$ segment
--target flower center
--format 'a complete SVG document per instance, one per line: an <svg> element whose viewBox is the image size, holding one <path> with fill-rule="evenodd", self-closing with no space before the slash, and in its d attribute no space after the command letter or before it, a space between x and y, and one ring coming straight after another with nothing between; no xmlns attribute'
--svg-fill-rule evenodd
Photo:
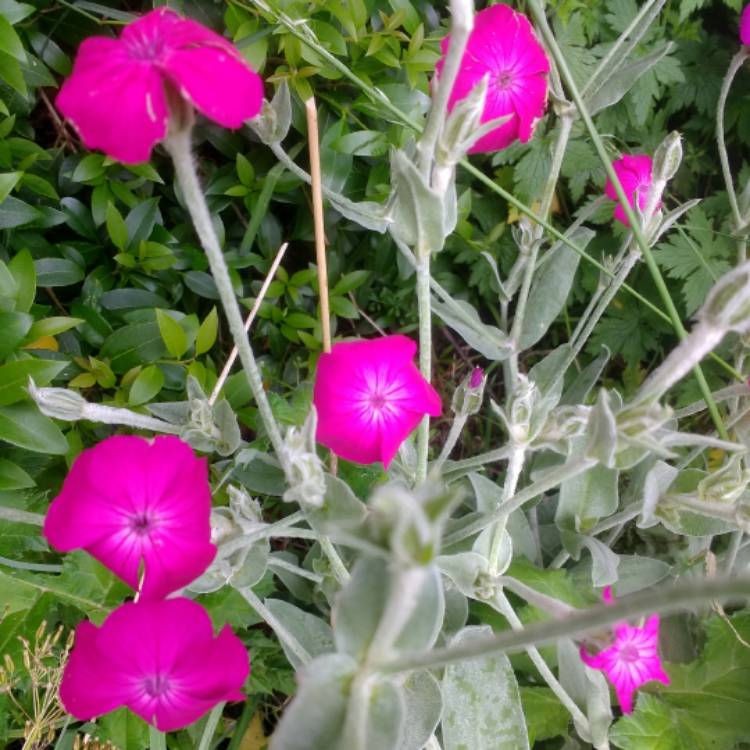
<svg viewBox="0 0 750 750"><path fill-rule="evenodd" d="M498 73L496 80L496 84L499 89L504 91L508 89L513 85L514 81L514 76L512 72L505 70Z"/></svg>
<svg viewBox="0 0 750 750"><path fill-rule="evenodd" d="M155 518L147 511L141 511L130 517L129 522L129 527L132 532L140 536L145 536L155 529Z"/></svg>
<svg viewBox="0 0 750 750"><path fill-rule="evenodd" d="M370 397L370 404L372 408L376 410L380 410L384 408L387 402L385 396L379 392L374 392Z"/></svg>
<svg viewBox="0 0 750 750"><path fill-rule="evenodd" d="M149 36L141 34L136 37L129 39L127 45L131 57L141 61L152 62L158 59L164 51L165 44L163 39L158 36Z"/></svg>
<svg viewBox="0 0 750 750"><path fill-rule="evenodd" d="M157 674L144 679L143 688L150 698L157 699L162 697L169 692L170 684L168 677L164 675Z"/></svg>
<svg viewBox="0 0 750 750"><path fill-rule="evenodd" d="M620 650L619 654L621 659L626 662L631 663L639 660L639 651L637 647L631 643L627 643Z"/></svg>

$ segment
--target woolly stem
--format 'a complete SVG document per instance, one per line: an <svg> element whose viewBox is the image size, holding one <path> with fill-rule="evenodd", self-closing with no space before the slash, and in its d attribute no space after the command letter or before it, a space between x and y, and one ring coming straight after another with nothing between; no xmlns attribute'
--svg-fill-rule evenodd
<svg viewBox="0 0 750 750"><path fill-rule="evenodd" d="M151 725L149 725L149 744L150 750L167 750L166 735Z"/></svg>
<svg viewBox="0 0 750 750"><path fill-rule="evenodd" d="M535 646L526 646L526 652L544 680L561 703L568 711L576 723L584 727L590 726L588 720L555 676L538 650ZM508 621L513 631L518 632L523 632L524 627L504 593L500 592L496 594L494 606Z"/></svg>
<svg viewBox="0 0 750 750"><path fill-rule="evenodd" d="M170 134L164 143L175 164L176 176L200 241L205 251L227 320L235 344L260 416L278 459L287 473L286 461L282 436L273 414L264 389L261 375L245 330L240 310L232 285L227 266L212 223L210 213L200 186L190 142L190 128L185 128Z"/></svg>
<svg viewBox="0 0 750 750"><path fill-rule="evenodd" d="M198 748L198 750L209 750L211 746L211 742L216 731L220 719L221 719L225 703L222 701L215 706L210 712L205 725Z"/></svg>
<svg viewBox="0 0 750 750"><path fill-rule="evenodd" d="M717 108L716 122L717 128L716 133L717 143L723 176L734 221L736 232L742 228L743 220L738 203L737 197L731 172L725 140L725 113L726 103L731 86L737 73L750 54L747 48L743 46L733 57L722 83ZM740 262L745 258L739 258Z"/></svg>
<svg viewBox="0 0 750 750"><path fill-rule="evenodd" d="M378 671L383 674L403 673L419 669L430 669L495 653L515 653L531 645L539 646L563 638L576 638L623 621L655 613L671 613L687 607L705 605L714 600L724 601L735 598L750 599L750 578L746 576L734 578L714 578L701 581L684 581L671 587L658 587L620 598L613 604L601 604L575 613L565 618L532 624L522 631L506 632L420 653L402 655L378 666Z"/></svg>

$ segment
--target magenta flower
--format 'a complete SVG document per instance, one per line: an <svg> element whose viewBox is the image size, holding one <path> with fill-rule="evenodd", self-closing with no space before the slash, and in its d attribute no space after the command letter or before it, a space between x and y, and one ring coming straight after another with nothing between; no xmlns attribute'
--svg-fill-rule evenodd
<svg viewBox="0 0 750 750"><path fill-rule="evenodd" d="M89 720L124 706L165 733L190 725L220 701L245 700L241 689L249 673L249 656L240 640L227 625L214 638L211 621L203 606L181 597L153 602L125 603L112 612L98 628L87 620L78 625L74 645L60 685L60 698L67 712L82 720Z"/></svg>
<svg viewBox="0 0 750 750"><path fill-rule="evenodd" d="M547 100L547 74L550 68L549 61L528 19L505 4L498 4L480 11L475 18L475 26L470 36L457 78L448 103L449 111L481 82L485 76L489 76L488 87L481 123L509 115L514 115L502 125L481 137L470 149L470 153L492 152L505 148L517 139L525 143L531 138L536 124L544 113ZM443 57L437 63L438 76L442 72L444 61L450 42L450 35L442 40Z"/></svg>
<svg viewBox="0 0 750 750"><path fill-rule="evenodd" d="M475 367L472 371L470 379L470 388L474 389L479 388L482 383L484 376L484 370L480 367Z"/></svg>
<svg viewBox="0 0 750 750"><path fill-rule="evenodd" d="M92 36L80 45L71 76L64 83L56 99L57 107L76 128L88 148L95 148L124 163L136 163L148 160L153 146L167 135L169 109L166 88L180 96L209 118L227 128L237 128L259 112L263 97L263 82L229 41L195 21L184 19L168 8L160 8L148 13L124 28L119 39Z"/></svg>
<svg viewBox="0 0 750 750"><path fill-rule="evenodd" d="M143 565L141 596L145 600L162 598L193 581L205 571L217 552L210 540L210 514L211 496L205 459L196 458L191 448L177 437L160 435L151 441L135 436L114 436L81 453L73 464L60 493L51 503L44 523L44 534L53 547L64 552L82 548L105 565L134 589L139 589L139 568Z"/></svg>
<svg viewBox="0 0 750 750"><path fill-rule="evenodd" d="M747 4L743 10L740 19L740 38L743 45L750 46L750 4Z"/></svg>
<svg viewBox="0 0 750 750"><path fill-rule="evenodd" d="M374 339L334 344L331 352L321 355L318 366L313 398L318 415L317 440L344 459L364 464L380 461L387 467L403 442L419 423L424 415L439 416L441 412L440 397L430 384L423 378L413 361L417 348L415 342L401 334Z"/></svg>
<svg viewBox="0 0 750 750"><path fill-rule="evenodd" d="M628 198L630 206L634 208L637 197L639 209L643 210L647 207L648 195L653 179L653 163L650 156L644 154L640 155L625 155L612 163L614 170L617 175ZM629 222L622 205L619 203L619 199L613 183L608 178L605 188L605 192L608 198L618 202L614 210L614 218L626 226L630 226ZM660 201L657 206L661 205Z"/></svg>
<svg viewBox="0 0 750 750"><path fill-rule="evenodd" d="M666 685L670 685L670 678L663 670L658 652L659 616L655 614L647 619L643 627L633 627L626 624L619 624L614 629L615 637L612 645L595 655L590 655L582 645L579 653L586 666L603 671L615 689L619 703L624 713L631 713L633 709L633 695L640 686L650 681L658 681ZM604 603L612 603L611 587L605 587L603 594Z"/></svg>

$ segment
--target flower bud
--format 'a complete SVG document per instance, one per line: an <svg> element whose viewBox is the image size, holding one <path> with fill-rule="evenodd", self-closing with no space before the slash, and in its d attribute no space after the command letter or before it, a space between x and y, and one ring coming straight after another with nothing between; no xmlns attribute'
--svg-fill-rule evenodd
<svg viewBox="0 0 750 750"><path fill-rule="evenodd" d="M677 131L672 131L663 141L657 149L654 155L653 164L653 177L655 182L665 182L673 178L680 166L683 155L681 136Z"/></svg>
<svg viewBox="0 0 750 750"><path fill-rule="evenodd" d="M322 507L326 497L326 481L323 465L316 452L315 441L317 415L314 405L302 429L293 427L288 430L284 442L285 463L289 467L287 471L287 481L289 485L283 496L285 502L296 502L303 506Z"/></svg>
<svg viewBox="0 0 750 750"><path fill-rule="evenodd" d="M48 387L38 387L30 377L28 388L29 393L41 412L47 416L67 421L76 421L84 418L87 401L78 393L69 389Z"/></svg>
<svg viewBox="0 0 750 750"><path fill-rule="evenodd" d="M286 82L282 81L271 102L264 99L259 115L247 123L255 132L263 143L267 145L271 145L282 142L287 134L291 125L292 110L289 89Z"/></svg>
<svg viewBox="0 0 750 750"><path fill-rule="evenodd" d="M457 416L462 417L467 417L476 414L481 408L486 380L484 373L481 367L476 367L472 371L459 385L454 393L452 403L452 409Z"/></svg>

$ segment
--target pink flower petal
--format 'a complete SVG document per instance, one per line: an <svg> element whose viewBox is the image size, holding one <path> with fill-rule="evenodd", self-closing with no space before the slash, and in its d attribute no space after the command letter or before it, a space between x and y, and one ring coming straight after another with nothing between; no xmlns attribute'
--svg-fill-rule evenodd
<svg viewBox="0 0 750 750"><path fill-rule="evenodd" d="M199 604L183 598L151 602L128 603L120 606L97 628L87 622L79 626L74 648L64 673L60 691L64 707L77 718L86 720L124 705L163 731L172 731L191 724L220 701L242 700L241 688L249 673L248 656L242 643L227 626L215 639L209 616Z"/></svg>
<svg viewBox="0 0 750 750"><path fill-rule="evenodd" d="M78 52L72 74L64 83L56 99L57 108L75 126L87 148L100 149L108 155L125 163L136 163L147 161L154 145L165 136L167 125L167 107L160 75L151 65L131 60L120 43L114 40L96 37L84 40Z"/></svg>
<svg viewBox="0 0 750 750"><path fill-rule="evenodd" d="M263 82L244 60L222 49L198 47L173 51L162 65L165 74L178 88L183 96L208 118L227 128L240 128L246 120L258 115L263 101Z"/></svg>
<svg viewBox="0 0 750 750"><path fill-rule="evenodd" d="M546 107L547 93L546 77L550 67L546 53L536 38L533 28L526 17L504 4L496 4L476 14L474 28L468 42L459 73L449 99L449 109L468 95L484 77L488 75L488 90L481 121L485 123L508 114L516 115L504 124L482 138L470 149L471 153L490 152L505 148L518 138L524 143L530 139L536 123L543 115ZM451 41L447 36L442 43L443 55L436 66L438 77L442 71L445 56Z"/></svg>
<svg viewBox="0 0 750 750"><path fill-rule="evenodd" d="M101 652L97 644L98 628L88 621L83 621L76 628L74 647L65 668L63 679L60 686L60 698L66 710L78 718L88 719L105 714L123 705L126 698L127 688L123 672L115 668L110 664L106 654Z"/></svg>
<svg viewBox="0 0 750 750"><path fill-rule="evenodd" d="M215 556L216 548L210 541L210 517L211 499L205 459L197 459L188 445L175 437L157 437L151 442L136 436L115 436L82 453L73 464L60 493L52 502L45 520L44 533L51 545L62 552L83 547L133 588L138 589L141 566L146 570L141 594L145 599L162 597L186 585L203 573Z"/></svg>
<svg viewBox="0 0 750 750"><path fill-rule="evenodd" d="M587 666L603 671L614 688L620 705L624 713L631 713L633 709L633 695L640 686L651 681L658 681L668 685L670 681L662 667L658 652L659 616L655 614L649 617L643 627L634 627L624 623L614 626L614 644L595 655L589 654L583 645L580 650L580 657ZM607 587L602 595L606 603L612 603L611 588Z"/></svg>
<svg viewBox="0 0 750 750"><path fill-rule="evenodd" d="M231 43L223 37L195 21L184 19L169 9L161 8L147 14L124 29L121 40L134 54L151 59L153 63L198 110L211 119L226 127L237 128L260 111L263 98L263 85L261 80Z"/></svg>
<svg viewBox="0 0 750 750"><path fill-rule="evenodd" d="M645 208L647 203L649 190L653 180L652 172L653 166L651 156L643 155L625 155L611 164L622 186L631 207L635 207L635 199L638 198L638 204L641 209ZM619 202L614 211L614 218L629 227L629 222L625 213L624 209L620 203L614 184L608 179L605 186L605 193L609 198Z"/></svg>
<svg viewBox="0 0 750 750"><path fill-rule="evenodd" d="M362 463L382 461L386 468L401 445L426 413L437 417L441 412L440 398L431 385L424 380L413 362L417 345L405 336L388 336L378 339L336 344L330 354L323 354L319 361L313 398L318 414L317 440L345 459Z"/></svg>
<svg viewBox="0 0 750 750"><path fill-rule="evenodd" d="M740 39L743 45L750 46L750 4L745 6L742 12L740 20Z"/></svg>

